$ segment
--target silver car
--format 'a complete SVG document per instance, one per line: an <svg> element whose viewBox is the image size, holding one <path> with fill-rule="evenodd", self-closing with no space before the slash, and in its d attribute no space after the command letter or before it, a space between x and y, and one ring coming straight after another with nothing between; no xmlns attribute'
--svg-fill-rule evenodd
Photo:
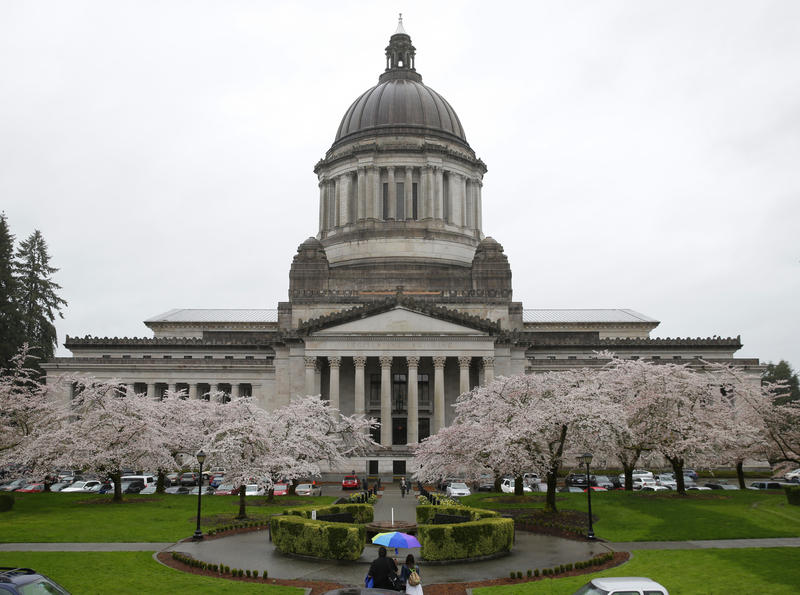
<svg viewBox="0 0 800 595"><path fill-rule="evenodd" d="M668 595L667 589L660 584L648 578L642 577L609 577L607 578L598 578L594 579L573 593L573 595L613 595L617 594L622 595Z"/></svg>

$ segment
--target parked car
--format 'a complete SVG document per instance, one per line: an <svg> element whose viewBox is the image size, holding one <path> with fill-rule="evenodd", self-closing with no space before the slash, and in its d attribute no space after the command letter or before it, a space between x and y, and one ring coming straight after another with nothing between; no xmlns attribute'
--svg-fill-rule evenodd
<svg viewBox="0 0 800 595"><path fill-rule="evenodd" d="M698 474L695 470L691 469L684 469L683 471L683 475L688 477L692 479L692 481L696 482L699 478Z"/></svg>
<svg viewBox="0 0 800 595"><path fill-rule="evenodd" d="M592 486L589 488L583 488L583 492L587 492L587 489L591 489L593 492L597 492L608 491L608 489L604 487L596 486Z"/></svg>
<svg viewBox="0 0 800 595"><path fill-rule="evenodd" d="M216 489L214 493L216 495L233 495L238 494L238 487L231 484L220 484Z"/></svg>
<svg viewBox="0 0 800 595"><path fill-rule="evenodd" d="M144 482L140 480L135 480L131 481L123 481L121 486L122 494L137 494L141 492L146 486Z"/></svg>
<svg viewBox="0 0 800 595"><path fill-rule="evenodd" d="M168 494L184 495L189 494L191 490L191 486L172 486L165 489L165 493Z"/></svg>
<svg viewBox="0 0 800 595"><path fill-rule="evenodd" d="M273 486L273 495L278 496L284 496L288 494L289 489L289 485L286 483L280 482L282 483L275 483Z"/></svg>
<svg viewBox="0 0 800 595"><path fill-rule="evenodd" d="M738 490L740 489L738 485L725 483L726 482L711 482L704 485L713 490Z"/></svg>
<svg viewBox="0 0 800 595"><path fill-rule="evenodd" d="M466 484L462 482L452 482L447 488L446 493L448 497L462 497L471 495L471 492Z"/></svg>
<svg viewBox="0 0 800 595"><path fill-rule="evenodd" d="M487 474L482 474L474 484L474 489L477 491L486 492L490 492L494 491L494 476Z"/></svg>
<svg viewBox="0 0 800 595"><path fill-rule="evenodd" d="M526 485L532 485L541 482L539 475L537 473L529 472L523 474L523 483Z"/></svg>
<svg viewBox="0 0 800 595"><path fill-rule="evenodd" d="M166 487L175 486L180 484L180 473L170 473L165 475L165 483Z"/></svg>
<svg viewBox="0 0 800 595"><path fill-rule="evenodd" d="M131 474L121 475L121 481L123 484L138 481L142 482L144 485L144 487L157 483L157 475L153 474L147 474L139 475Z"/></svg>
<svg viewBox="0 0 800 595"><path fill-rule="evenodd" d="M630 595L669 595L667 589L662 585L648 578L642 577L608 577L606 578L595 578L585 585L573 593L573 595L615 595L619 594Z"/></svg>
<svg viewBox="0 0 800 595"><path fill-rule="evenodd" d="M656 484L667 488L673 490L677 490L677 482L675 479L673 474L668 474L659 474L656 478Z"/></svg>
<svg viewBox="0 0 800 595"><path fill-rule="evenodd" d="M710 487L702 486L698 486L696 484L688 486L684 486L687 491L691 490L694 491L702 491L711 490L711 488Z"/></svg>
<svg viewBox="0 0 800 595"><path fill-rule="evenodd" d="M266 490L262 487L256 484L246 484L245 489L245 496L262 496L266 494ZM195 489L194 493L197 494L197 492Z"/></svg>
<svg viewBox="0 0 800 595"><path fill-rule="evenodd" d="M58 482L50 485L50 491L53 492L59 492L63 490L65 488L70 486L72 484L65 482Z"/></svg>
<svg viewBox="0 0 800 595"><path fill-rule="evenodd" d="M613 489L616 487L614 483L608 476L602 475L592 475L590 477L591 485L593 486L605 488L608 490Z"/></svg>
<svg viewBox="0 0 800 595"><path fill-rule="evenodd" d="M587 487L587 476L584 474L571 473L566 476L565 481L565 486L570 486Z"/></svg>
<svg viewBox="0 0 800 595"><path fill-rule="evenodd" d="M348 475L343 478L342 483L342 489L360 489L360 482L359 478L355 475Z"/></svg>
<svg viewBox="0 0 800 595"><path fill-rule="evenodd" d="M216 491L214 487L204 485L202 495L214 495ZM189 488L188 495L192 495L197 496L200 489L198 485L192 488L187 486L183 486ZM251 495L250 493L245 495ZM264 495L262 494L256 494L259 495Z"/></svg>
<svg viewBox="0 0 800 595"><path fill-rule="evenodd" d="M25 487L30 481L24 478L21 478L4 483L0 488L0 491L15 491L20 488Z"/></svg>
<svg viewBox="0 0 800 595"><path fill-rule="evenodd" d="M44 483L37 482L39 483L30 483L14 491L21 493L37 493L44 492L45 488Z"/></svg>
<svg viewBox="0 0 800 595"><path fill-rule="evenodd" d="M654 474L650 471L639 469L634 469L632 473L632 479L635 480L638 478L654 479ZM620 481L624 483L625 477L624 473L619 475Z"/></svg>
<svg viewBox="0 0 800 595"><path fill-rule="evenodd" d="M295 494L299 496L322 496L322 489L315 484L307 483L303 483L297 485L295 489Z"/></svg>
<svg viewBox="0 0 800 595"><path fill-rule="evenodd" d="M73 492L90 493L94 493L99 491L103 483L98 480L87 480L85 481L78 481L62 489L61 492L66 493Z"/></svg>
<svg viewBox="0 0 800 595"><path fill-rule="evenodd" d="M795 482L800 480L800 468L789 471L784 474L784 479L791 482Z"/></svg>
<svg viewBox="0 0 800 595"><path fill-rule="evenodd" d="M39 593L57 595L70 595L66 589L48 577L29 568L0 567L0 592L4 594L12 594L16 595L35 594Z"/></svg>
<svg viewBox="0 0 800 595"><path fill-rule="evenodd" d="M181 475L178 483L182 486L194 486L198 485L199 478L199 474L195 472L186 472Z"/></svg>
<svg viewBox="0 0 800 595"><path fill-rule="evenodd" d="M504 493L515 493L515 480L512 478L504 478L501 482L501 491ZM523 492L531 492L534 490L529 486L523 485Z"/></svg>
<svg viewBox="0 0 800 595"><path fill-rule="evenodd" d="M558 490L559 492L568 493L581 493L585 490L584 489L578 486L564 486Z"/></svg>
<svg viewBox="0 0 800 595"><path fill-rule="evenodd" d="M636 477L633 482L633 490L640 490L646 487L657 487L657 482L653 478L641 477ZM658 486L659 488L664 486ZM668 489L667 487L663 489Z"/></svg>
<svg viewBox="0 0 800 595"><path fill-rule="evenodd" d="M141 495L148 495L156 493L157 488L157 484L152 484L150 485L145 487L138 492Z"/></svg>
<svg viewBox="0 0 800 595"><path fill-rule="evenodd" d="M224 480L225 474L223 473L214 473L211 477L208 485L215 488L222 484Z"/></svg>
<svg viewBox="0 0 800 595"><path fill-rule="evenodd" d="M757 490L781 490L783 487L780 482L768 481L756 481L751 483L749 487L748 485L748 489Z"/></svg>
<svg viewBox="0 0 800 595"><path fill-rule="evenodd" d="M646 483L638 490L643 492L648 491L670 491L670 488L660 485ZM646 481L648 480L643 480Z"/></svg>

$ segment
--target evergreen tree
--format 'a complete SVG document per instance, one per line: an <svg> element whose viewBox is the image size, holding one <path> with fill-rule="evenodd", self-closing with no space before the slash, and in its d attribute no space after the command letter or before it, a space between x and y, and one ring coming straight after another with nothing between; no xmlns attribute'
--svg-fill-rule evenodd
<svg viewBox="0 0 800 595"><path fill-rule="evenodd" d="M17 295L17 284L13 272L13 261L14 237L10 232L5 213L0 213L0 369L9 369L13 356L17 353L23 342L23 336L20 312L16 301Z"/></svg>
<svg viewBox="0 0 800 595"><path fill-rule="evenodd" d="M56 328L53 324L56 314L63 319L60 309L68 303L57 295L57 291L62 288L50 278L59 270L49 265L50 258L45 240L39 231L35 230L26 240L20 243L13 266L17 284L17 301L20 310L24 335L26 340L35 351L35 355L44 361L53 357L57 340Z"/></svg>
<svg viewBox="0 0 800 595"><path fill-rule="evenodd" d="M798 376L787 361L782 360L777 364L769 363L765 371L762 376L762 383L768 382L773 383L781 381L785 382L789 390L789 394L783 398L776 399L777 404L800 400L800 383L798 380Z"/></svg>

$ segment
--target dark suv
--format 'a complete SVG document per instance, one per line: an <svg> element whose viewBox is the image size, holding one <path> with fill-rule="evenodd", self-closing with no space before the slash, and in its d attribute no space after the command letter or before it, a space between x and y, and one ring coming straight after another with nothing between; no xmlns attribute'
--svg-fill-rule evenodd
<svg viewBox="0 0 800 595"><path fill-rule="evenodd" d="M0 567L0 595L10 594L41 593L59 595L70 595L68 591L44 575L40 574L29 568Z"/></svg>
<svg viewBox="0 0 800 595"><path fill-rule="evenodd" d="M585 474L580 474L570 473L565 479L565 486L587 487L587 480Z"/></svg>
<svg viewBox="0 0 800 595"><path fill-rule="evenodd" d="M181 486L198 486L199 474L194 472L186 472L181 475L179 482Z"/></svg>

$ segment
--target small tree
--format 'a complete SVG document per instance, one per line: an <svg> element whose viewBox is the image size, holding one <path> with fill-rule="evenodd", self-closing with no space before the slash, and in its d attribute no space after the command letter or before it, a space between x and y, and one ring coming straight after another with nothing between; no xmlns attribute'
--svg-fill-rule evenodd
<svg viewBox="0 0 800 595"><path fill-rule="evenodd" d="M0 213L0 370L15 366L12 362L24 341L21 317L17 302L18 292L17 281L13 273L14 238L9 229L5 213Z"/></svg>

